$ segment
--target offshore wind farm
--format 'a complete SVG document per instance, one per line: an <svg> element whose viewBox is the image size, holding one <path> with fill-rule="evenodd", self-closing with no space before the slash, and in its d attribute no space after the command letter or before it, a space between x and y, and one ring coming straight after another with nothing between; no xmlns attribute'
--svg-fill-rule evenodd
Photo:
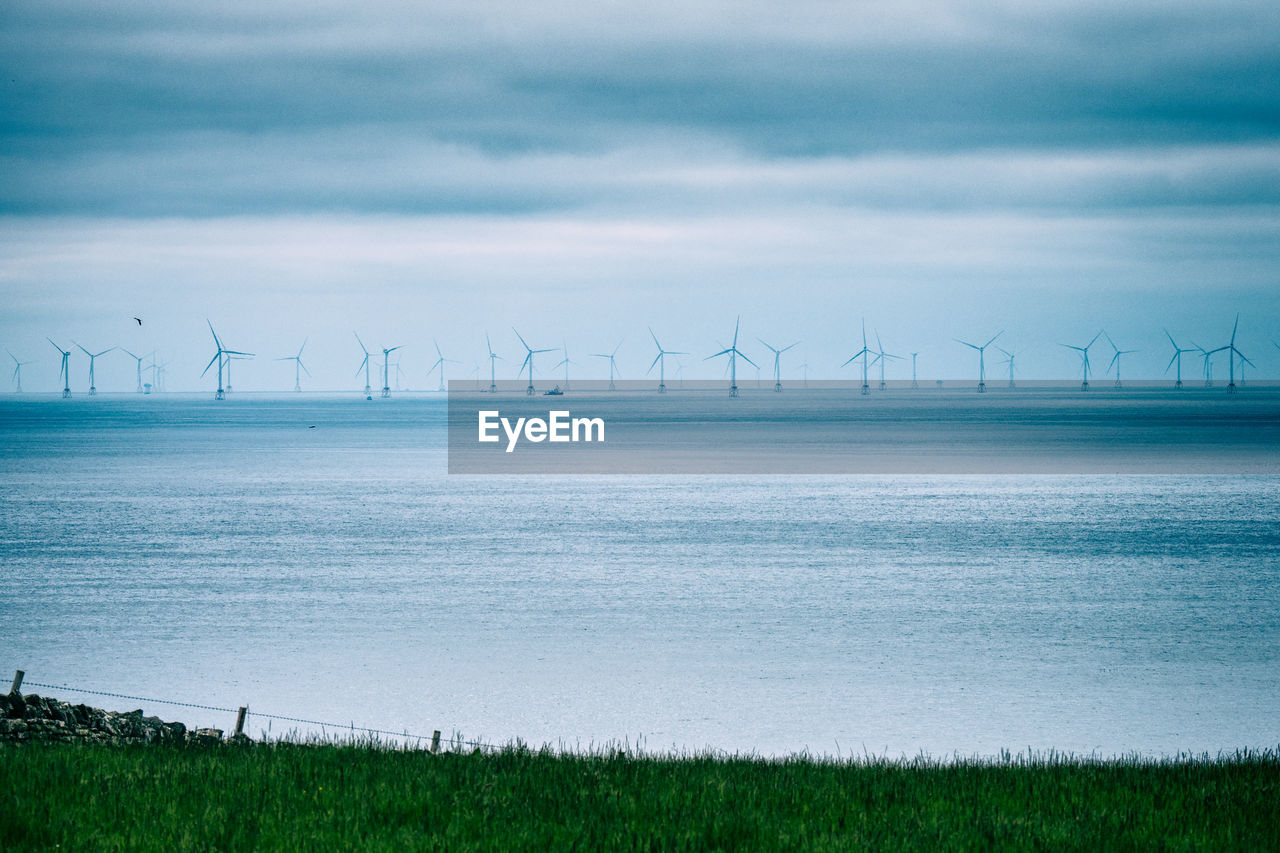
<svg viewBox="0 0 1280 853"><path fill-rule="evenodd" d="M1206 348L1194 343L1188 347L1180 347L1166 328L1159 331L1173 347L1174 353L1162 370L1153 370L1146 376L1132 376L1137 386L1163 384L1169 371L1173 369L1173 388L1183 389L1182 355L1199 352L1205 387L1213 387L1212 372L1215 359L1225 363L1228 380L1222 390L1233 394L1244 381L1244 366L1257 367L1236 344L1241 315L1236 315L1230 334L1222 345ZM920 379L919 350L912 351L909 377L904 371L895 376L890 364L905 361L904 357L884 351L880 331L873 332L876 348L870 348L864 318L860 337L861 348L842 363L831 361L819 379L838 379L841 369L857 362L861 372L861 390L864 395L871 393L870 370L877 367L879 375L877 389L881 391L909 382L911 388L918 391ZM980 394L987 390L985 352L1007 332L1001 330L980 345L957 337L951 340L977 353L976 371L953 351L933 365L937 382L963 382L966 377L976 375L976 389ZM567 339L560 349L562 358L539 371L533 356L558 351L554 348L530 349L519 332L513 329L516 346L507 345L509 357L518 359L519 374L524 376L526 394L535 394L535 376L554 380L557 371L563 371L563 386L569 386L568 367L578 364L569 359ZM1074 351L1078 357L1079 390L1089 391L1092 373L1091 350L1103 339L1113 352L1103 372L1114 377L1113 388L1122 387L1122 357L1141 353L1141 349L1120 349L1105 329L1099 329L1084 345L1060 344L1061 348ZM97 395L98 360L117 350L134 361L134 392L148 394L160 388L155 374L151 383L142 382L143 361L150 359L147 369L156 370L156 349L141 357L120 344L94 353L74 343L88 361L87 394ZM205 321L215 345L215 353L197 379L210 378L216 399L222 399L232 390L230 378L232 360L251 361L253 353L224 349L211 322ZM449 378L462 379L448 376L452 365L461 367L465 361L445 357L437 337L423 342L421 349L436 356L422 371L427 382L418 392L429 390L434 375L435 392L444 392ZM741 387L737 382L737 362L738 358L758 369L756 362L737 344L742 322L740 316L735 322L733 344L714 353L702 361L726 357L724 372L729 396L736 396ZM645 328L654 346L640 355L652 359L647 373L658 367L657 393L666 393L666 358L691 355L692 350L664 350L650 326ZM771 366L773 391L781 391L783 378L782 354L801 346L800 340L776 349L758 334L755 339L764 350L755 355ZM998 346L1009 372L1008 388L1014 388L1015 357L1037 349L1052 352L1055 346L1047 341L1029 341L1024 336L1016 353ZM489 389L496 392L499 380L497 362L508 358L499 354L489 333L474 336L484 340L484 348L476 357L477 373L480 360L488 360L490 377ZM355 375L364 379L363 388L358 384L354 387L371 400L372 353L365 347L358 333L352 332L359 351L351 354L361 358ZM391 397L392 376L407 375L399 362L391 363L390 354L406 348L401 344L380 350L384 360L381 366L382 398ZM602 362L611 389L621 375L616 360L626 341L623 337L609 352L591 352L589 356ZM276 357L274 361L292 361L294 369L293 391L302 392L301 375L313 376L301 355L311 340L308 335L295 355ZM72 351L63 349L54 343L60 358L57 380L64 398L72 395L70 375ZM1070 371L1070 360L1062 358L1053 361L1056 371L1028 379L1045 382L1065 381ZM255 392L285 390L279 384L260 381L254 384ZM327 392L341 392L344 382L318 389ZM16 370L12 377L13 393L19 393ZM346 346L335 342L321 343L328 349ZM29 367L39 364L39 360L26 360L21 365ZM28 369L27 393L34 392ZM1263 373L1254 382L1269 382L1269 378ZM600 378L587 371L582 379ZM117 369L114 375L119 379L127 374ZM810 362L804 361L806 381ZM1280 344L1263 337L1279 350ZM1275 363L1280 372L1280 359L1272 358ZM181 390L195 390L195 386L185 386ZM927 342L913 341L916 346ZM1160 349L1153 344L1151 352ZM695 347L695 341L685 345Z"/></svg>

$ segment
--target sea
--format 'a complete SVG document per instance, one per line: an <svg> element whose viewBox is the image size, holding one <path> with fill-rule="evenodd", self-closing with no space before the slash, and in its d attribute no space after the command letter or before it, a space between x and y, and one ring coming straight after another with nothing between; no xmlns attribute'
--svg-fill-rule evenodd
<svg viewBox="0 0 1280 853"><path fill-rule="evenodd" d="M974 412L974 394L896 389L840 403L886 422L913 421L911 452L894 451L894 430L881 430L881 450L913 462L864 472L595 474L450 473L444 394L233 394L218 402L209 394L7 395L0 399L0 666L25 671L24 691L229 730L243 705L252 737L377 735L386 742L420 743L433 732L469 744L778 756L993 757L1005 752L1157 757L1277 748L1280 737L1280 389L1249 386L1232 397L1218 389L1097 391L1072 396L1063 424L1098 411L1114 415L1088 439L1091 463L964 468L918 461L947 459L961 410L967 435L985 418L1007 423L1007 407ZM1022 459L1060 444L1053 431L1023 439ZM811 418L819 390L776 395ZM1140 427L1144 452L1129 452L1127 427ZM1060 390L1025 391L1041 408Z"/></svg>

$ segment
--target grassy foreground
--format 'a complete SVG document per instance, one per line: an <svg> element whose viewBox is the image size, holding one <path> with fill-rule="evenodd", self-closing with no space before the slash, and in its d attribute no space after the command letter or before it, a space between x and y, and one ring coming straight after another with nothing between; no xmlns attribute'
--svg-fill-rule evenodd
<svg viewBox="0 0 1280 853"><path fill-rule="evenodd" d="M402 752L359 746L289 744L203 747L28 743L0 748L0 850L89 850L294 849L600 850L943 849L1280 849L1280 755L1270 752L1217 759L1090 761L1059 759L999 762L773 761L703 757L569 756L518 749L489 754Z"/></svg>

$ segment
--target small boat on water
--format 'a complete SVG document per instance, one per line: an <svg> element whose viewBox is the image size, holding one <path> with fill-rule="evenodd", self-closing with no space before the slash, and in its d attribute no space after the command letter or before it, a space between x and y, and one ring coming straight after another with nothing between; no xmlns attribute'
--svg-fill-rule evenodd
<svg viewBox="0 0 1280 853"><path fill-rule="evenodd" d="M543 396L562 396L564 393L557 384L556 386L544 392Z"/></svg>

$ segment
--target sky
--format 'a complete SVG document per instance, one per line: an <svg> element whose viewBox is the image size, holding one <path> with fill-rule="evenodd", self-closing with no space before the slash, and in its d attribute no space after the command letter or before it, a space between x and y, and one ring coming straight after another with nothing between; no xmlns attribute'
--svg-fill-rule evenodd
<svg viewBox="0 0 1280 853"><path fill-rule="evenodd" d="M513 326L535 347L567 347L576 375L607 378L608 362L590 354L617 350L623 378L641 378L656 353L647 328L684 357L686 376L717 376L722 368L702 359L727 345L741 316L741 349L764 366L765 346L802 342L783 359L784 374L855 379L841 364L862 346L861 322L895 355L887 376L908 379L913 351L922 377L975 377L977 358L954 338L982 342L999 331L1026 379L1076 376L1079 357L1060 344L1085 344L1102 328L1125 350L1125 375L1160 377L1172 353L1165 328L1183 345L1222 346L1240 314L1239 345L1264 377L1280 375L1280 4L1264 2L756 2L270 2L175 4L121 0L9 0L0 19L0 345L22 360L26 390L56 390L59 357L45 336L72 350L72 390L87 387L88 361L73 345L161 353L171 389L212 389L210 321L229 347L258 355L236 366L237 388L284 391L293 386L292 356L306 339L304 388L352 389L362 354L353 331L372 349L401 345L402 385L424 389L437 341L455 379L486 371L486 330L510 379L524 356ZM132 390L135 362L116 351L96 364L99 390ZM1101 341L1092 362L1109 362L1112 347Z"/></svg>

